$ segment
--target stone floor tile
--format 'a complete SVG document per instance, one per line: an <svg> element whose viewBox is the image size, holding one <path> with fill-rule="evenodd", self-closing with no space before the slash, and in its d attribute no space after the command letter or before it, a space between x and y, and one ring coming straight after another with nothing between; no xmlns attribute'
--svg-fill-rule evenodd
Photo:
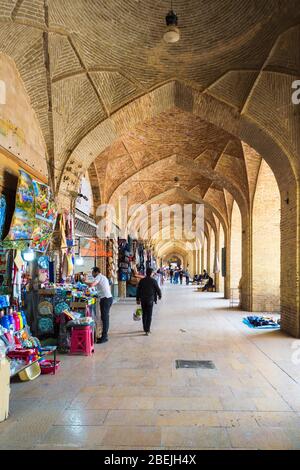
<svg viewBox="0 0 300 470"><path fill-rule="evenodd" d="M217 412L197 411L159 411L157 419L157 425L162 426L195 426L218 427L219 423Z"/></svg>
<svg viewBox="0 0 300 470"><path fill-rule="evenodd" d="M237 428L229 428L228 431L232 447L237 448L245 448L261 450L283 450L300 449L300 436L295 434L291 434L286 430L282 428L274 428L270 427L264 428L260 427L260 428L255 427L253 428L248 427L246 428L239 427Z"/></svg>
<svg viewBox="0 0 300 470"><path fill-rule="evenodd" d="M162 410L185 410L189 411L196 410L218 410L223 409L221 402L219 398L207 397L187 397L189 398L181 397L163 397L154 400L154 405L155 409Z"/></svg>
<svg viewBox="0 0 300 470"><path fill-rule="evenodd" d="M105 422L105 426L156 426L158 421L158 413L154 410L110 410L107 415Z"/></svg>
<svg viewBox="0 0 300 470"><path fill-rule="evenodd" d="M63 412L57 419L53 424L59 426L81 426L102 425L104 422L108 413L108 410L88 410L82 409L78 410L68 409Z"/></svg>
<svg viewBox="0 0 300 470"><path fill-rule="evenodd" d="M174 426L170 427L162 427L162 444L165 446L178 446L200 448L202 449L207 448L216 449L229 448L231 447L229 438L227 434L227 430L222 428L195 427L179 427Z"/></svg>
<svg viewBox="0 0 300 470"><path fill-rule="evenodd" d="M40 444L45 445L43 444L66 447L65 446L77 448L84 447L91 447L102 444L103 437L106 431L103 426L52 426L48 432L44 437Z"/></svg>
<svg viewBox="0 0 300 470"><path fill-rule="evenodd" d="M148 447L161 446L161 430L159 427L155 427L147 426L149 427L137 426L106 426L106 431L103 440L103 445L114 446L119 445L126 446L130 446L134 450L136 446L141 447L147 446Z"/></svg>

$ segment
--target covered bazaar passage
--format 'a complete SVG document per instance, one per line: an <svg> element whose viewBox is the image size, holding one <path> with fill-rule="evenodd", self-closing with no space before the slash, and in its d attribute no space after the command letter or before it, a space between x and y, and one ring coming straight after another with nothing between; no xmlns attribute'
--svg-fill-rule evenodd
<svg viewBox="0 0 300 470"><path fill-rule="evenodd" d="M300 449L300 200L299 196L300 118L300 1L213 0L208 4L195 0L174 0L170 11L170 1L124 0L0 0L0 449L120 449ZM154 303L150 335L147 317Z"/></svg>

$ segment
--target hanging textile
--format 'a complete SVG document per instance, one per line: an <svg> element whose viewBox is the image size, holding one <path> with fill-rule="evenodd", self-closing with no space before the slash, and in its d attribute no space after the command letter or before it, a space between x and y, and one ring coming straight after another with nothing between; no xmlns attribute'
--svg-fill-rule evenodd
<svg viewBox="0 0 300 470"><path fill-rule="evenodd" d="M219 253L215 252L214 265L213 272L216 274L220 272L220 266L218 254Z"/></svg>
<svg viewBox="0 0 300 470"><path fill-rule="evenodd" d="M15 209L9 232L3 243L4 248L25 249L28 245L30 241L30 247L37 251L44 252L46 251L52 234L54 229L57 213L54 201L53 201L49 187L33 180L30 175L19 169L19 177L17 190L16 194Z"/></svg>
<svg viewBox="0 0 300 470"><path fill-rule="evenodd" d="M0 240L2 240L3 233L5 222L7 205L6 203L6 199L4 195L1 195L0 198Z"/></svg>

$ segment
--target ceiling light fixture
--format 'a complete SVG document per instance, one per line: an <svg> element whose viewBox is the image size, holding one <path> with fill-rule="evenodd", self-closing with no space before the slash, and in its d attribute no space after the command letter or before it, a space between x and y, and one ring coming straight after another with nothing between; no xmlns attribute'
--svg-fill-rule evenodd
<svg viewBox="0 0 300 470"><path fill-rule="evenodd" d="M176 14L173 9L173 1L171 1L171 8L167 15L166 16L166 23L167 27L165 32L163 38L166 43L175 43L179 41L180 37L180 31L178 27L178 18Z"/></svg>

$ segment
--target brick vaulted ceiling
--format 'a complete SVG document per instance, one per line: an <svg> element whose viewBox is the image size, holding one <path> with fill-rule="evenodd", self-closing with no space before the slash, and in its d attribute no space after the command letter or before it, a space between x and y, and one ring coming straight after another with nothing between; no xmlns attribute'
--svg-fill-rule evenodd
<svg viewBox="0 0 300 470"><path fill-rule="evenodd" d="M165 26L164 17L170 6L169 0L0 0L0 50L14 59L41 126L47 149L51 184L58 190L63 172L68 171L70 156L99 124L107 120L123 107L166 83L177 81L191 87L201 93L206 93L229 105L240 113L247 107L262 125L279 125L268 113L268 102L272 97L265 97L260 106L258 100L260 93L255 92L263 81L262 72L269 72L272 89L290 76L297 76L300 69L299 52L289 45L299 43L300 0L174 0L174 6L179 18L182 39L174 45L165 44L162 38ZM191 192L216 207L225 215L230 213L233 197L246 205L251 199L251 191L259 166L260 157L231 135L196 117L177 109L171 109L136 126L107 148L100 151L88 164L96 201L109 202L132 183L130 194L134 201L142 202L164 192L175 184L174 178L178 177L177 187L184 191ZM83 154L77 168L70 168L70 182L75 184L78 172L84 169L86 158ZM288 125L288 135L283 132L281 136L294 137L293 126ZM96 148L95 142L87 142L86 156L90 147Z"/></svg>

